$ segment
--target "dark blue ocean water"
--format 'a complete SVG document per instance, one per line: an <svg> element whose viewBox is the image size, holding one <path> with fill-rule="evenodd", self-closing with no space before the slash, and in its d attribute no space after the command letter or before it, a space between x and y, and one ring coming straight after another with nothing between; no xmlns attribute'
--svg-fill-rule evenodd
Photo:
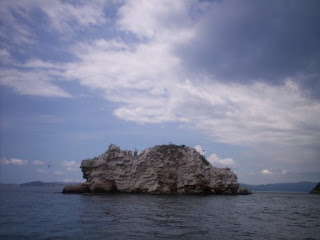
<svg viewBox="0 0 320 240"><path fill-rule="evenodd" d="M0 192L0 239L185 239L320 239L320 196L303 193L266 193L258 192L248 196L166 196L130 194L95 195L64 195L60 193L61 188L51 187L47 188L39 187L1 187Z"/></svg>

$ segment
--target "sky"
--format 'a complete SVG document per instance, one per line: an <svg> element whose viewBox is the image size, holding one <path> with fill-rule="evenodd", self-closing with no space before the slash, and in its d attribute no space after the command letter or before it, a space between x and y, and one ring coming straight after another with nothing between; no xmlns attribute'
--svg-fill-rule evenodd
<svg viewBox="0 0 320 240"><path fill-rule="evenodd" d="M144 0L75 1L59 0L23 0L19 1L1 0L0 8L0 183L19 183L39 180L46 181L84 182L80 168L81 160L103 154L112 142L124 149L139 150L158 145L171 143L193 147L202 154L216 167L230 167L238 176L238 181L242 183L259 184L283 182L320 181L320 2L316 0L296 1L262 1Z"/></svg>

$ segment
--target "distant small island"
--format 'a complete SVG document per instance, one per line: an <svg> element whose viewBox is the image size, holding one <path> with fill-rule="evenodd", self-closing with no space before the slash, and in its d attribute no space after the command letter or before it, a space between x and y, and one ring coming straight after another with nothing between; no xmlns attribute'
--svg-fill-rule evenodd
<svg viewBox="0 0 320 240"><path fill-rule="evenodd" d="M63 193L110 193L114 192L133 193L166 194L212 194L227 195L248 194L252 193L244 187L239 189L239 185L236 174L229 168L216 168L211 165L204 156L203 156L194 149L183 145L179 146L173 144L156 146L143 150L139 155L137 151L123 150L112 143L106 152L98 157L81 161L81 167L83 175L87 182L80 184L71 186L67 186L63 189Z"/></svg>
<svg viewBox="0 0 320 240"><path fill-rule="evenodd" d="M320 183L318 183L311 191L310 193L313 194L320 194Z"/></svg>

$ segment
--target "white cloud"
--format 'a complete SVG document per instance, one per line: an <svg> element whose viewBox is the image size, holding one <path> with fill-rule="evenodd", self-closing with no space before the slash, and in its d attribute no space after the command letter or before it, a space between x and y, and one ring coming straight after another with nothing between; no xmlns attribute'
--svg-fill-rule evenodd
<svg viewBox="0 0 320 240"><path fill-rule="evenodd" d="M73 166L75 167L70 167L66 168L66 171L71 172L75 172L79 171L79 167Z"/></svg>
<svg viewBox="0 0 320 240"><path fill-rule="evenodd" d="M192 22L190 18L190 9L198 7L196 1L188 1L178 0L174 1L166 0L161 1L153 0L140 0L136 1L127 1L118 11L119 16L118 20L118 24L122 30L129 31L141 38L155 39L159 39L163 40L164 36L167 40L184 35L185 38L192 36L189 26ZM174 32L177 34L172 34Z"/></svg>
<svg viewBox="0 0 320 240"><path fill-rule="evenodd" d="M0 75L0 84L9 87L13 88L17 93L24 95L40 96L49 97L70 97L70 94L66 92L62 89L53 83L53 79L58 75L58 71L57 73L51 72L47 69L42 69L35 65L34 67L27 68L25 71L13 69L5 69L1 70Z"/></svg>
<svg viewBox="0 0 320 240"><path fill-rule="evenodd" d="M31 163L36 166L44 165L46 163L44 162L39 160L35 160Z"/></svg>
<svg viewBox="0 0 320 240"><path fill-rule="evenodd" d="M5 20L1 30L12 38L15 43L22 44L33 44L37 42L37 40L34 36L32 30L29 26L29 24L32 20L32 16L34 9L40 10L48 20L48 28L52 28L57 31L64 34L72 34L75 30L86 27L90 27L94 25L106 23L107 17L104 13L104 7L109 3L106 1L91 1L89 2L85 1L69 2L57 0L49 1L36 0L24 1L7 1L1 1L0 18ZM15 17L19 15L19 18ZM8 37L3 34L4 37Z"/></svg>
<svg viewBox="0 0 320 240"><path fill-rule="evenodd" d="M79 163L78 163L75 161L65 161L61 162L61 165L66 168L64 169L69 172L75 172L79 171Z"/></svg>
<svg viewBox="0 0 320 240"><path fill-rule="evenodd" d="M62 161L61 164L62 166L67 167L74 167L78 165L76 162L77 161Z"/></svg>
<svg viewBox="0 0 320 240"><path fill-rule="evenodd" d="M266 169L265 169L260 172L260 173L264 175L272 175L272 172L270 170Z"/></svg>
<svg viewBox="0 0 320 240"><path fill-rule="evenodd" d="M11 56L9 52L5 49L0 49L0 61L3 63L9 63L13 60L11 60Z"/></svg>
<svg viewBox="0 0 320 240"><path fill-rule="evenodd" d="M21 166L27 165L28 161L27 160L23 160L15 158L11 158L10 161L11 164Z"/></svg>
<svg viewBox="0 0 320 240"><path fill-rule="evenodd" d="M10 161L5 158L1 159L0 163L3 165L11 164L10 163Z"/></svg>
<svg viewBox="0 0 320 240"><path fill-rule="evenodd" d="M37 3L41 10L47 15L50 20L51 25L57 30L64 33L68 32L72 32L75 26L82 26L86 27L92 25L102 24L106 22L106 17L104 14L104 7L107 3L104 1L90 1L90 3L85 1L80 1L76 3L72 4L68 2L60 1L39 1Z"/></svg>
<svg viewBox="0 0 320 240"><path fill-rule="evenodd" d="M234 165L235 163L233 159L229 158L222 159L218 157L214 152L213 154L212 154L208 157L208 161L214 166L216 165L221 166L229 166L229 167Z"/></svg>
<svg viewBox="0 0 320 240"><path fill-rule="evenodd" d="M179 68L179 61L175 56L171 55L166 43L154 43L154 42L132 46L126 45L130 49L114 47L110 49L109 46L113 44L104 40L97 40L86 46L79 45L73 50L80 60L77 62L67 65L67 69L64 75L71 79L78 79L80 84L104 93L105 99L115 102L120 103L122 106L114 110L114 114L120 118L141 123L156 123L172 121L176 118L172 112L168 97L168 89L175 89L175 78L173 74L174 70Z"/></svg>
<svg viewBox="0 0 320 240"><path fill-rule="evenodd" d="M34 35L33 37L30 27L26 24L30 19L29 15L28 4L26 5L21 1L17 2L9 1L1 1L0 14L0 18L2 23L0 27L0 36L4 39L9 38L13 43L18 44L22 44L26 45L35 43ZM24 20L21 21L20 22L19 18ZM15 16L20 16L18 17Z"/></svg>
<svg viewBox="0 0 320 240"><path fill-rule="evenodd" d="M313 142L320 137L319 133L313 132L311 129L319 127L315 120L319 117L320 111L320 104L316 101L304 98L303 93L295 88L291 88L289 84L281 86L273 86L262 83L246 84L226 84L218 82L207 81L197 86L191 82L187 82L180 86L184 101L181 105L176 106L176 112L183 114L190 121L191 125L203 130L219 141L227 143L232 143L242 145L250 145L260 142L280 142L289 144L299 142L303 144Z"/></svg>
<svg viewBox="0 0 320 240"><path fill-rule="evenodd" d="M53 173L56 175L63 175L64 173L60 171L54 171Z"/></svg>
<svg viewBox="0 0 320 240"><path fill-rule="evenodd" d="M200 145L196 145L194 148L196 151L202 155L205 155L205 149L204 151Z"/></svg>
<svg viewBox="0 0 320 240"><path fill-rule="evenodd" d="M265 169L261 171L260 174L265 175L285 175L289 172L288 171L284 169L280 170L279 169L275 170L271 170Z"/></svg>
<svg viewBox="0 0 320 240"><path fill-rule="evenodd" d="M28 162L29 161L20 159L14 158L9 159L11 160L3 159L1 160L1 164L6 165L10 165L8 164L19 166L24 166L28 164Z"/></svg>
<svg viewBox="0 0 320 240"><path fill-rule="evenodd" d="M36 172L42 174L46 174L47 172L45 170L41 169L37 169Z"/></svg>

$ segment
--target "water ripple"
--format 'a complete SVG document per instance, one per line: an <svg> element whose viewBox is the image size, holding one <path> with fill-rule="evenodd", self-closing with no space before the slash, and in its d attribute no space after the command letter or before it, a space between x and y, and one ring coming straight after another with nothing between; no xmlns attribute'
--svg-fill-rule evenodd
<svg viewBox="0 0 320 240"><path fill-rule="evenodd" d="M320 233L319 202L320 196L312 196L308 194L284 193L258 193L248 196L158 196L121 194L103 195L68 195L56 194L60 189L50 188L15 188L3 189L0 196L0 239L181 239L185 240L192 239L319 239Z"/></svg>

